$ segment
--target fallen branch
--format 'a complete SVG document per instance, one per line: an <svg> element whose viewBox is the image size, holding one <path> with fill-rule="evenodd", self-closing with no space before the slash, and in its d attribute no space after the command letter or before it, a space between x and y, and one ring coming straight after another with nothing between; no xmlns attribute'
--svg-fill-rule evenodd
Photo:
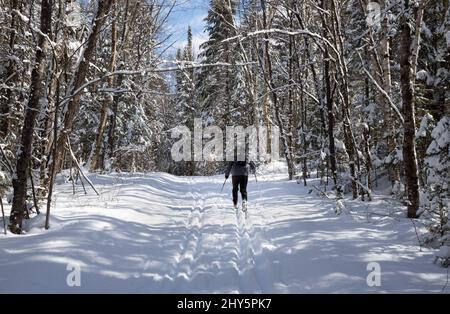
<svg viewBox="0 0 450 314"><path fill-rule="evenodd" d="M79 180L81 184L84 191L85 195L87 195L87 191L86 190L85 185L80 175L79 176L80 171L77 171L75 179L75 183L79 182L77 181ZM75 192L74 193L75 195Z"/></svg>
<svg viewBox="0 0 450 314"><path fill-rule="evenodd" d="M373 199L372 191L358 180L352 176L350 175L347 176L352 180L359 186L364 190L366 191L369 197L369 201L372 201Z"/></svg>
<svg viewBox="0 0 450 314"><path fill-rule="evenodd" d="M415 223L413 219L410 219L414 227L415 232L419 245L419 249L421 253L422 251L422 246L417 230Z"/></svg>
<svg viewBox="0 0 450 314"><path fill-rule="evenodd" d="M326 198L331 200L331 199L324 191L320 190L317 186L313 185L312 187L316 190L323 196Z"/></svg>
<svg viewBox="0 0 450 314"><path fill-rule="evenodd" d="M87 178L82 170L80 165L79 165L78 161L75 156L71 148L70 141L68 138L67 143L68 147L71 157L73 160L78 169L82 176L95 192L98 196L100 195L98 191L96 189L91 181Z"/></svg>

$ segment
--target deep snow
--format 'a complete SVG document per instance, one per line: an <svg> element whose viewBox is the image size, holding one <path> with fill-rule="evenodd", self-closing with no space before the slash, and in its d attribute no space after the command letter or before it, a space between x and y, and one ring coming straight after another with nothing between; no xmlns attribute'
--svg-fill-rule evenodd
<svg viewBox="0 0 450 314"><path fill-rule="evenodd" d="M44 215L34 219L26 235L0 235L0 292L115 292L258 293L318 293L441 292L447 280L447 271L433 263L435 251L424 248L420 250L412 222L404 218L399 205L376 193L372 203L345 200L346 208L340 216L334 213L335 203L318 195L308 187L286 180L284 174L266 170L257 183L252 177L249 183L249 202L248 215L235 211L231 205L231 188L229 182L221 194L222 176L204 177L177 177L163 173L135 174L89 175L101 194L97 196L89 190L86 196L78 185L76 195L72 194L71 182L57 184L50 231L42 230ZM369 262L378 262L381 268L381 287L369 287L365 281L369 273L366 267ZM81 287L69 287L66 282L68 264L81 266ZM309 185L319 183L310 179Z"/></svg>

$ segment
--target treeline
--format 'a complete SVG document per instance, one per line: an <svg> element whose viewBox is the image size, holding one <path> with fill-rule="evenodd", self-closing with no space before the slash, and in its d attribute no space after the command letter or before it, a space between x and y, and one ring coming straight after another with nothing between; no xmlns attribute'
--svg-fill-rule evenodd
<svg viewBox="0 0 450 314"><path fill-rule="evenodd" d="M449 1L418 1L399 0L372 2L361 0L338 1L334 0L301 1L289 0L212 0L206 21L209 38L202 46L198 61L207 64L219 62L248 65L232 67L207 68L181 73L177 76L178 97L175 101L173 122L192 124L193 117L203 116L205 125L253 125L279 126L281 135L281 152L287 163L289 178L306 184L306 179L315 171L325 185L334 186L338 198L348 191L355 199L372 200L371 192L379 177L388 177L392 185L392 193L406 203L408 217L416 218L423 214L429 218L431 232L443 243L448 242L449 221L450 145L450 75L450 32ZM174 165L176 173L193 174L213 173L221 164L188 162ZM178 51L178 58L189 64L192 59L192 45L188 34L188 46Z"/></svg>
<svg viewBox="0 0 450 314"><path fill-rule="evenodd" d="M50 210L52 188L55 176L63 169L73 169L70 174L72 182L79 176L82 166L86 166L92 171L99 169L120 169L126 171L153 168L156 158L145 158L155 153L162 124L156 122L164 112L169 88L164 76L153 71L160 63L164 40L164 25L174 5L165 1L111 0L85 1L55 0L29 1L11 0L0 2L0 71L1 75L0 88L0 131L3 186L13 185L12 206L9 224L10 230L15 233L21 233L22 220L38 210L40 202L46 201Z"/></svg>
<svg viewBox="0 0 450 314"><path fill-rule="evenodd" d="M356 199L371 200L373 186L382 175L389 178L394 196L404 199L410 219L423 215L429 217L432 240L442 244L448 241L449 220L450 146L450 16L448 0L382 0L377 5L366 0L240 0L211 0L206 22L207 41L202 44L198 55L194 52L192 31L187 29L187 45L179 49L172 61L179 69L170 75L163 71L166 40L164 29L173 4L159 0L99 0L83 5L76 1L35 1L3 0L0 9L0 71L1 75L0 124L4 186L14 186L9 229L20 233L22 218L50 197L55 175L64 169L74 169L69 173L74 181L83 166L93 171L164 171L184 175L217 173L224 165L219 162L173 162L170 156L172 128L182 124L193 128L194 118L202 117L204 126L251 125L268 127L269 137L272 126L280 127L281 156L287 160L289 178L307 184L307 178L314 174L322 179L323 186L333 186L338 199L348 192Z"/></svg>

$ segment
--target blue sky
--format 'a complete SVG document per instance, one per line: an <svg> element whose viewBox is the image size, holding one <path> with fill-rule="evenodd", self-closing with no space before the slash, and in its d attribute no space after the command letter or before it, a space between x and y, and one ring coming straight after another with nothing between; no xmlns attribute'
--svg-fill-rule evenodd
<svg viewBox="0 0 450 314"><path fill-rule="evenodd" d="M204 31L205 24L204 19L207 15L209 4L209 0L176 0L177 4L173 10L168 22L168 32L173 34L168 43L174 43L175 48L171 50L172 54L178 47L182 47L186 44L187 30L189 24L192 28L195 53L198 53L198 46L208 38Z"/></svg>
<svg viewBox="0 0 450 314"><path fill-rule="evenodd" d="M175 55L177 48L185 46L187 41L187 29L189 25L192 27L193 35L193 41L195 53L196 55L199 49L198 46L208 38L204 31L205 24L204 19L207 15L210 0L168 0L164 5L167 9L174 1L176 4L168 19L165 36L172 34L169 40L165 44L169 45L173 44L173 48L169 49L166 53ZM88 3L88 0L78 0L79 2L84 4Z"/></svg>

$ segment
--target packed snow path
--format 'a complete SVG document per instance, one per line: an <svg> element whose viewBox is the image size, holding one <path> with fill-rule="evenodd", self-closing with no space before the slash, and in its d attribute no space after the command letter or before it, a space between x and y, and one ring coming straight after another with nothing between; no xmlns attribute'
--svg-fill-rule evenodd
<svg viewBox="0 0 450 314"><path fill-rule="evenodd" d="M440 292L446 282L446 271L433 263L433 252L424 248L420 253L413 226L408 219L400 218L391 207L379 199L370 204L347 201L348 208L341 216L335 215L333 202L319 197L307 187L285 179L284 175L271 173L261 177L257 184L252 177L249 183L249 206L247 215L232 208L230 183L220 192L224 177L177 177L166 174L144 174L90 175L101 194L99 197L90 192L86 197L79 186L74 196L71 183L60 183L56 190L51 229L47 231L42 230L44 216L34 220L27 235L0 235L0 292L132 292L239 293L388 292ZM366 280L370 272L366 269L369 262L378 262L381 268L381 287L368 287ZM80 267L81 287L69 287L67 277L76 266Z"/></svg>

